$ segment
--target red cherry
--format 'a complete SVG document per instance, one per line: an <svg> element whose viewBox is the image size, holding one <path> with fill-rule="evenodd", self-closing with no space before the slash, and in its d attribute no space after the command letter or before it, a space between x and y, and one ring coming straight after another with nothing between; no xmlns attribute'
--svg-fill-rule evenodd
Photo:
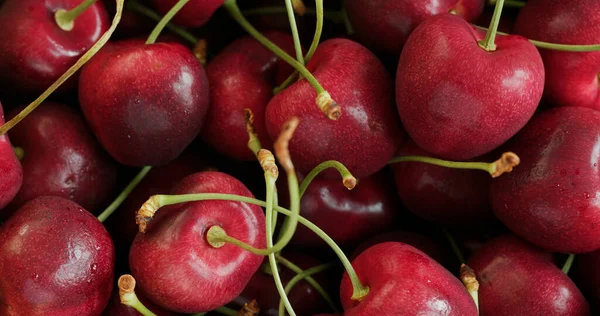
<svg viewBox="0 0 600 316"><path fill-rule="evenodd" d="M10 202L11 202L21 187L23 176L22 167L16 156L10 141L7 135L1 135L0 138L0 211ZM0 104L0 127L4 122L4 116L2 104Z"/></svg>

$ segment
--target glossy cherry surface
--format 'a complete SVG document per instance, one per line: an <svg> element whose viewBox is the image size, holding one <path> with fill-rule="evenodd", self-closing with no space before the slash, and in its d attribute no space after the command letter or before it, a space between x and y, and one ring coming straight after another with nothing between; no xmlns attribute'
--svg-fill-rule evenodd
<svg viewBox="0 0 600 316"><path fill-rule="evenodd" d="M485 38L485 33L475 28L459 17L448 14L440 14L421 23L410 36L402 52L397 70L396 87L396 100L401 120L409 135L421 148L447 159L462 160L476 157L495 149L519 131L533 115L542 96L544 77L543 63L535 46L520 36L496 36L497 51L489 52L478 46L478 40Z"/></svg>
<svg viewBox="0 0 600 316"><path fill-rule="evenodd" d="M90 213L75 203L64 198L47 196L37 198L26 203L0 229L0 295L0 314L10 316L15 315L99 315L109 300L113 285L114 251L112 240L102 224Z"/></svg>
<svg viewBox="0 0 600 316"><path fill-rule="evenodd" d="M19 190L22 184L22 180L23 176L22 167L16 156L10 141L7 135L2 135L0 138L0 210L4 208L9 202L11 202ZM0 127L4 122L4 115L2 106L0 103Z"/></svg>
<svg viewBox="0 0 600 316"><path fill-rule="evenodd" d="M138 286L145 292L152 301L163 307L173 311L189 313L212 310L229 302L239 295L262 262L264 258L227 243L222 248L212 248L205 239L205 234L210 227L217 225L223 228L228 235L243 241L257 248L265 248L266 242L264 222L264 214L259 207L239 202L219 201L208 201L190 202L160 210L149 226L147 232L138 234L132 246L129 259L132 275L136 278ZM173 190L172 194L199 193L217 193L234 194L252 197L250 191L240 182L234 178L223 173L209 171L190 175L179 182Z"/></svg>
<svg viewBox="0 0 600 316"><path fill-rule="evenodd" d="M600 232L597 227L600 222L600 205L597 201L600 197L600 113L590 109L577 107L563 107L541 113L530 122L506 147L520 156L521 164L510 173L503 175L492 182L491 195L494 213L511 231L532 243L550 251L568 253L584 253L600 249Z"/></svg>
<svg viewBox="0 0 600 316"><path fill-rule="evenodd" d="M526 242L512 235L504 235L487 243L470 258L467 264L475 270L480 285L479 290L480 315L591 315L588 304L573 282L557 267L548 258L549 253Z"/></svg>

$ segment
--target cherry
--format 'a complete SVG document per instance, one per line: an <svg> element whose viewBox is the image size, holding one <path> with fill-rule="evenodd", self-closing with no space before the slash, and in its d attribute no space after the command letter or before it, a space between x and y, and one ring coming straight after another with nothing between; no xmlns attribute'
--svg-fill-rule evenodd
<svg viewBox="0 0 600 316"><path fill-rule="evenodd" d="M102 35L109 28L108 17L103 4L99 1L90 5L74 22L71 30L62 29L55 18L55 13L59 10L70 10L80 4L83 0L7 0L0 9L0 82L10 87L34 93L39 93L45 90L54 82L88 50ZM71 90L75 88L77 83L75 78L62 85L61 90Z"/></svg>
<svg viewBox="0 0 600 316"><path fill-rule="evenodd" d="M113 244L108 233L100 222L90 213L74 202L60 197L50 197L46 196L34 199L23 205L9 220L4 223L0 232L0 292L0 315L99 315L109 300L113 284L114 256Z"/></svg>
<svg viewBox="0 0 600 316"><path fill-rule="evenodd" d="M407 39L413 30L422 22L430 17L441 13L454 12L468 21L475 21L483 11L485 0L463 0L421 1L401 0L397 1L375 0L352 0L344 2L344 7L358 38L367 46L382 52L399 55Z"/></svg>
<svg viewBox="0 0 600 316"><path fill-rule="evenodd" d="M465 160L487 153L502 144L519 131L533 115L542 95L544 73L542 61L536 48L521 36L499 36L494 44L495 29L488 35L476 29L460 18L449 14L440 14L422 22L410 36L403 50L397 70L396 87L396 99L401 120L412 139L422 148L436 155L453 160Z"/></svg>
<svg viewBox="0 0 600 316"><path fill-rule="evenodd" d="M143 316L138 311L131 307L121 303L120 297L118 289L114 289L109 302L102 314L104 316ZM164 309L155 304L150 301L143 295L141 295L140 291L137 291L136 296L142 303L146 307L151 311L158 316L174 316L178 314Z"/></svg>
<svg viewBox="0 0 600 316"><path fill-rule="evenodd" d="M597 44L600 36L600 30L596 27L600 21L600 5L597 1L589 0L566 1L554 0L549 1L541 0L528 1L519 14L515 26L516 33L535 40L565 44ZM581 106L600 109L600 102L597 76L600 71L600 52L567 52L555 50L541 49L540 52L544 61L546 76L544 94L549 103L559 106Z"/></svg>
<svg viewBox="0 0 600 316"><path fill-rule="evenodd" d="M414 247L420 250L439 263L444 264L444 257L443 252L438 243L428 236L413 232L397 231L392 231L380 234L366 240L355 248L350 258L355 258L369 248L377 244L387 242L400 242Z"/></svg>
<svg viewBox="0 0 600 316"><path fill-rule="evenodd" d="M361 179L354 189L350 191L344 187L339 179L324 179L321 175L313 180L302 197L300 207L302 216L320 228L339 245L351 247L380 232L392 229L397 223L400 217L400 204L394 193L392 181L381 172ZM291 243L297 246L313 247L326 246L322 239L304 226L298 226ZM278 190L284 193L288 190Z"/></svg>
<svg viewBox="0 0 600 316"><path fill-rule="evenodd" d="M265 126L265 110L273 95L272 90L275 85L279 84L291 74L293 69L252 37L244 37L235 41L222 50L208 65L207 73L210 84L211 107L208 112L206 122L201 133L203 140L225 155L240 160L256 160L255 156L247 147L248 138L244 117L244 109L249 108L254 114L254 127L262 145L269 148L271 142ZM266 32L265 36L288 53L292 53L294 48L291 36L280 32Z"/></svg>
<svg viewBox="0 0 600 316"><path fill-rule="evenodd" d="M473 170L454 169L416 162L404 162L395 164L393 166L398 194L402 202L411 212L424 219L446 225L467 225L481 221L493 219L489 194L489 190L492 178L487 174ZM413 155L433 157L436 156L420 148L412 140L404 143L399 151L399 156L409 156ZM488 160L485 158L476 158L473 160Z"/></svg>
<svg viewBox="0 0 600 316"><path fill-rule="evenodd" d="M249 252L228 243L219 248L214 248L205 240L207 229L218 226L226 230L227 234L257 247L264 248L266 239L264 224L264 214L259 207L238 202L218 201L212 200L186 203L161 210L149 225L146 232L138 234L131 248L129 260L132 273L137 280L140 288L152 301L169 310L188 313L212 310L233 300L243 289L261 264L263 257ZM177 194L192 193L226 193L252 197L250 191L240 182L231 176L218 172L201 172L189 176L180 181L172 191Z"/></svg>
<svg viewBox="0 0 600 316"><path fill-rule="evenodd" d="M480 311L482 315L591 315L588 304L581 293L570 279L548 259L546 252L512 235L505 235L496 238L486 244L469 259L468 265L475 270L480 285L479 290Z"/></svg>
<svg viewBox="0 0 600 316"><path fill-rule="evenodd" d="M145 45L142 41L130 40L108 45L82 68L79 89L79 97L83 112L92 130L106 150L120 163L133 166L156 165L165 164L174 159L189 145L200 131L208 106L208 82L203 67L189 50L182 45L170 42Z"/></svg>
<svg viewBox="0 0 600 316"><path fill-rule="evenodd" d="M370 288L369 293L360 301L351 299L352 289L347 273L343 277L340 289L340 294L345 316L366 315L395 315L400 311L405 314L410 315L440 314L447 315L478 315L476 305L460 281L438 263L419 250L409 245L397 242L385 242L373 246L361 253L352 263L362 282Z"/></svg>
<svg viewBox="0 0 600 316"><path fill-rule="evenodd" d="M116 185L117 171L116 165L103 150L86 125L82 116L74 110L66 105L54 103L44 103L9 132L13 144L23 149L23 157L21 161L23 168L23 186L10 205L14 210L27 201L39 196L50 195L63 197L73 201L90 211L98 211L109 203ZM16 115L22 108L18 108L11 112L11 116Z"/></svg>
<svg viewBox="0 0 600 316"><path fill-rule="evenodd" d="M380 61L371 52L361 45L352 41L338 38L322 42L306 66L329 92L331 96L340 106L343 114L333 122L325 116L314 105L317 94L311 85L305 80L298 81L272 98L267 107L266 116L266 125L270 136L274 138L279 134L284 122L293 115L300 119L300 124L290 144L290 151L295 161L298 171L305 174L320 163L327 160L337 160L344 164L356 177L366 177L383 168L393 156L398 146L402 131L396 115L393 110L391 79ZM351 62L352 71L348 71Z"/></svg>
<svg viewBox="0 0 600 316"><path fill-rule="evenodd" d="M191 0L181 9L182 10L173 17L173 22L185 27L193 28L202 26L207 23L213 14L226 0ZM161 15L165 15L179 0L152 0L152 3Z"/></svg>
<svg viewBox="0 0 600 316"><path fill-rule="evenodd" d="M4 208L9 202L11 202L21 187L23 176L22 166L19 162L7 135L1 135L0 138L0 210ZM4 122L4 115L2 105L0 103L0 127Z"/></svg>
<svg viewBox="0 0 600 316"><path fill-rule="evenodd" d="M491 197L494 213L511 231L525 239L549 251L572 253L583 253L600 249L600 232L597 227L600 222L600 207L598 203L600 180L599 174L598 139L600 135L600 113L587 108L567 107L553 109L536 116L513 140L507 147L516 152L522 157L523 163L511 173L494 180L491 187Z"/></svg>

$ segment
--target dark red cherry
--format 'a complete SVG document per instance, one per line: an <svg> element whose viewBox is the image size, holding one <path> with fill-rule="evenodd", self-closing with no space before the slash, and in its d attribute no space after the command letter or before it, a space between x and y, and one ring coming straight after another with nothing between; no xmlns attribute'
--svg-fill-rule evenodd
<svg viewBox="0 0 600 316"><path fill-rule="evenodd" d="M203 26L210 19L213 14L226 0L191 0L173 17L173 22L182 26L193 28ZM165 15L179 0L152 0L153 5L161 15Z"/></svg>
<svg viewBox="0 0 600 316"><path fill-rule="evenodd" d="M10 141L7 135L2 135L0 138L0 210L4 208L9 202L11 202L21 187L23 176L22 167L16 156ZM2 105L0 102L0 127L4 122L4 115Z"/></svg>
<svg viewBox="0 0 600 316"><path fill-rule="evenodd" d="M391 231L389 232L380 234L366 240L355 248L350 258L355 258L369 248L377 244L387 242L399 242L410 245L420 250L439 263L444 264L444 253L439 244L434 241L431 237L419 233L400 231Z"/></svg>
<svg viewBox="0 0 600 316"><path fill-rule="evenodd" d="M102 224L90 213L74 202L60 197L46 197L37 198L26 203L0 228L0 290L0 314L9 316L24 315L47 315L52 316L75 315L99 315L109 301L113 285L114 251L112 240Z"/></svg>

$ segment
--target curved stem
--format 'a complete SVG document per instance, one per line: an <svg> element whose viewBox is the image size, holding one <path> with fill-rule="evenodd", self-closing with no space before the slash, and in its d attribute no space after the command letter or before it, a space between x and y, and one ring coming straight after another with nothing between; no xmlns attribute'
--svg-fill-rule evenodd
<svg viewBox="0 0 600 316"><path fill-rule="evenodd" d="M199 193L197 194L169 195L154 195L146 203L151 204L150 209L145 209L144 205L142 208L146 212L142 216L138 215L138 221L148 223L154 214L159 208L170 205L188 202L207 200L217 200L242 202L260 206L266 207L266 202L253 198L231 194L209 193ZM298 216L298 222L306 227L326 242L330 248L334 251L342 263L350 278L353 288L353 295L351 299L360 300L366 296L369 292L369 287L363 285L357 275L350 262L340 247L324 231L314 224L301 216ZM291 216L292 212L280 206L273 206L274 210L287 216ZM141 229L142 233L145 230Z"/></svg>
<svg viewBox="0 0 600 316"><path fill-rule="evenodd" d="M402 156L393 158L389 164L403 162L420 162L455 169L463 169L480 170L488 172L494 178L499 176L506 172L511 172L513 168L517 166L520 162L520 158L515 154L511 152L507 152L502 154L501 158L491 163L481 162L461 162L449 161L436 158L421 156Z"/></svg>
<svg viewBox="0 0 600 316"><path fill-rule="evenodd" d="M323 26L323 20L324 16L323 11L323 0L316 0L317 23L314 36L309 50L304 58L307 61L311 59L319 44L322 32ZM273 93L276 94L283 90L293 83L298 74L295 70L279 87L274 88Z"/></svg>
<svg viewBox="0 0 600 316"><path fill-rule="evenodd" d="M333 100L329 94L320 84L312 74L300 63L264 36L249 23L242 14L237 4L236 0L226 0L224 6L228 11L234 20L235 20L252 36L276 55L297 70L311 85L317 91L317 97L316 102L321 111L327 115L327 117L333 120L337 119L341 114L341 108Z"/></svg>
<svg viewBox="0 0 600 316"><path fill-rule="evenodd" d="M569 254L569 255L562 268L562 272L568 275L569 272L573 263L575 256L575 254Z"/></svg>
<svg viewBox="0 0 600 316"><path fill-rule="evenodd" d="M452 235L445 229L443 229L444 236L445 236L451 247L458 260L459 260L462 265L466 262L464 256L461 251Z"/></svg>
<svg viewBox="0 0 600 316"><path fill-rule="evenodd" d="M300 63L304 65L305 63L302 48L299 37L298 30L295 17L294 9L292 5L292 0L285 0L286 8L293 39L296 56L296 60Z"/></svg>
<svg viewBox="0 0 600 316"><path fill-rule="evenodd" d="M504 6L506 7L521 8L525 7L526 3L526 2L521 1L517 0L505 0ZM496 5L497 1L498 0L489 0L488 5Z"/></svg>
<svg viewBox="0 0 600 316"><path fill-rule="evenodd" d="M494 42L498 27L504 2L504 0L497 0L492 18L490 24L489 28L484 39L484 40L478 42L478 45L486 51L491 52L496 50L496 46Z"/></svg>
<svg viewBox="0 0 600 316"><path fill-rule="evenodd" d="M333 301L330 296L316 280L310 276L306 276L304 279L320 294L327 303L332 310L336 313L340 313L339 309ZM280 255L276 255L277 262L281 264L293 272L297 274L303 273L302 269L290 261Z"/></svg>
<svg viewBox="0 0 600 316"><path fill-rule="evenodd" d="M348 190L352 190L355 186L357 182L356 178L349 171L340 161L331 160L323 162L309 172L302 182L300 186L300 198L303 196L306 190L312 181L323 171L327 169L332 168L336 169L341 175L343 180L343 184Z"/></svg>
<svg viewBox="0 0 600 316"><path fill-rule="evenodd" d="M139 184L152 168L151 166L146 166L140 170L140 171L123 190L111 204L97 217L100 222L104 222L123 202L135 188Z"/></svg>
<svg viewBox="0 0 600 316"><path fill-rule="evenodd" d="M4 134L21 121L36 108L49 96L76 72L90 59L106 44L120 22L123 9L123 4L124 0L116 0L116 12L111 25L109 28L89 50L79 58L75 64L73 65L62 75L47 89L35 100L14 117L10 120L0 127L0 136Z"/></svg>
<svg viewBox="0 0 600 316"><path fill-rule="evenodd" d="M96 0L85 0L74 8L68 11L63 9L57 10L54 15L55 21L60 28L65 31L71 31L73 28L75 19L81 15L84 11L96 2Z"/></svg>
<svg viewBox="0 0 600 316"><path fill-rule="evenodd" d="M19 161L22 161L24 157L25 153L23 148L21 147L13 147L13 152L14 150L15 155Z"/></svg>
<svg viewBox="0 0 600 316"><path fill-rule="evenodd" d="M135 288L136 282L134 278L130 274L126 274L121 276L118 280L118 284L120 300L122 304L126 305L133 308L137 311L144 316L157 316L154 313L144 306L144 305L138 298L135 293Z"/></svg>
<svg viewBox="0 0 600 316"><path fill-rule="evenodd" d="M316 266L303 271L292 278L285 287L285 294L289 294L290 292L296 284L308 276L312 275L333 267L333 264L321 264L323 265ZM283 316L285 315L284 302L283 300L280 300L279 307L279 315Z"/></svg>
<svg viewBox="0 0 600 316"><path fill-rule="evenodd" d="M132 11L147 17L158 22L161 20L161 16L149 8L141 4L137 1L132 1L130 0L125 3L125 8L130 11ZM196 44L199 40L195 36L185 29L181 27L175 25L169 22L166 26L168 30L174 33L187 41L192 44Z"/></svg>
<svg viewBox="0 0 600 316"><path fill-rule="evenodd" d="M147 39L146 44L154 44L162 31L165 27L171 20L183 7L183 6L189 2L189 0L179 0L165 15L159 22L155 27Z"/></svg>

